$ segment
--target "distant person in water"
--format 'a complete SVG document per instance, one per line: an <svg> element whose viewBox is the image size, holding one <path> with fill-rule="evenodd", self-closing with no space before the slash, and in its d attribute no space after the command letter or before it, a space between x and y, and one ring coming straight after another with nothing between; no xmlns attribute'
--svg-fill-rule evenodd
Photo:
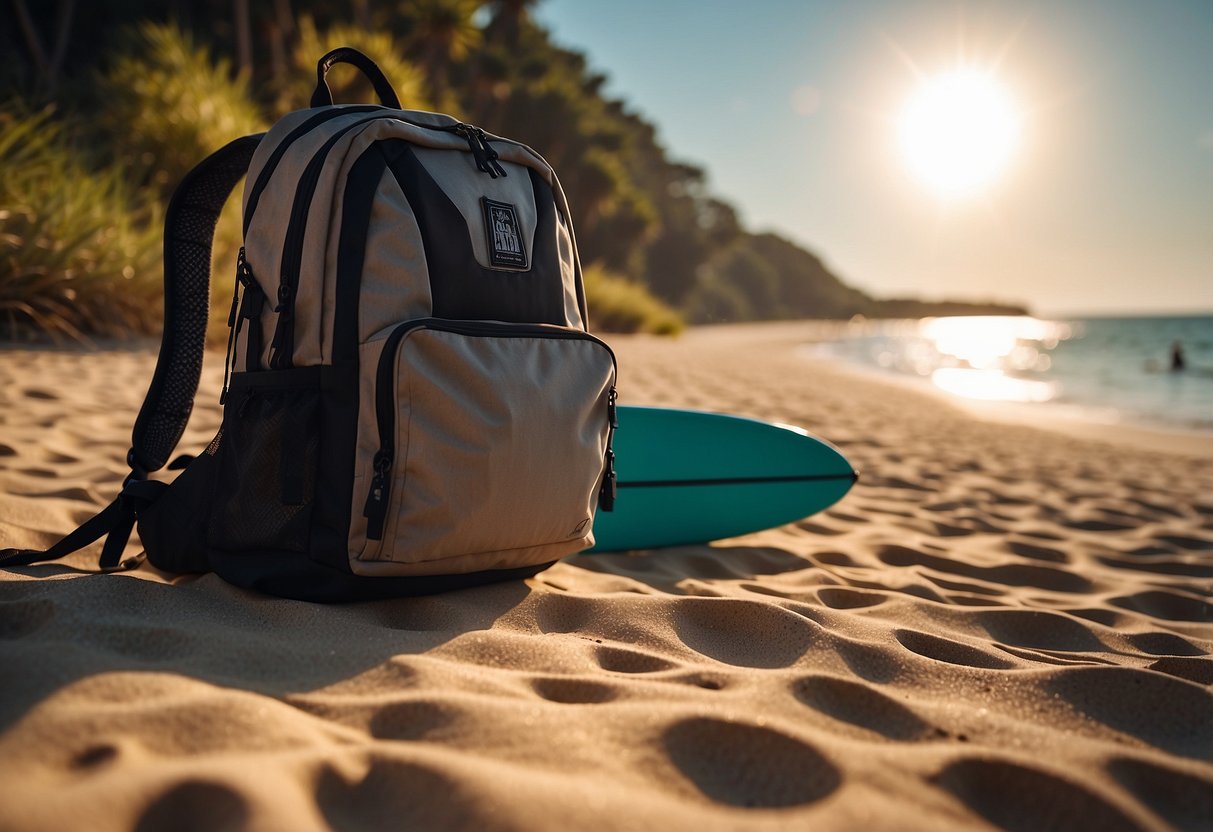
<svg viewBox="0 0 1213 832"><path fill-rule="evenodd" d="M1181 341L1177 340L1171 345L1170 372L1180 372L1186 369L1186 362Z"/></svg>

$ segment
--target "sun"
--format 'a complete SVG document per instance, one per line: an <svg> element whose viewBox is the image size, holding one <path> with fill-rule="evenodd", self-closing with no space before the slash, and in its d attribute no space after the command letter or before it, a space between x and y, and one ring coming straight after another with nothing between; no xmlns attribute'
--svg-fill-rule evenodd
<svg viewBox="0 0 1213 832"><path fill-rule="evenodd" d="M922 183L942 197L959 198L982 193L1006 171L1019 145L1023 118L1012 97L991 74L972 69L963 69L924 78L903 107L897 122L898 141L909 169Z"/></svg>

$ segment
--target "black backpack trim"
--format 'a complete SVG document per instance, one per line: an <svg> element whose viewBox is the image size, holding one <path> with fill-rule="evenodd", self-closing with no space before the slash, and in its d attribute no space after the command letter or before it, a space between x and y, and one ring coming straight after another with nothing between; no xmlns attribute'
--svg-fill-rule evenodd
<svg viewBox="0 0 1213 832"><path fill-rule="evenodd" d="M431 176L406 141L389 138L381 142L391 170L412 208L422 237L430 279L433 316L454 319L487 319L511 322L532 322L565 325L564 288L556 249L555 202L551 189L533 169L527 168L537 209L537 226L534 233L532 265L527 271L502 271L483 267L476 261L468 226L459 210Z"/></svg>

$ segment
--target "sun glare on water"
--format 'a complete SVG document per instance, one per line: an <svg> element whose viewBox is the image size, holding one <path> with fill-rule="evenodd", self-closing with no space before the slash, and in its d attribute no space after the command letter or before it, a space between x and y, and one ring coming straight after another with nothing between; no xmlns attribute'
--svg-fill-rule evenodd
<svg viewBox="0 0 1213 832"><path fill-rule="evenodd" d="M972 69L964 69L925 78L902 109L897 123L900 148L911 171L922 183L941 196L951 198L970 196L982 192L1005 172L1019 143L1023 119L1013 99L991 74Z"/></svg>

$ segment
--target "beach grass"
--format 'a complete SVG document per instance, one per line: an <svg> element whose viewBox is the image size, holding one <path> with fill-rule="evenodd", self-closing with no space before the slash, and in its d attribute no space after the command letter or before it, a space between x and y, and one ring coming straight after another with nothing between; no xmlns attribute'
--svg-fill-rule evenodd
<svg viewBox="0 0 1213 832"><path fill-rule="evenodd" d="M92 169L80 141L48 110L33 112L12 106L0 113L0 217L3 221L0 248L0 325L11 335L34 328L56 337L85 338L91 335L116 335L154 330L158 322L161 269L161 209L155 200L143 200L130 188L123 170L118 165Z"/></svg>
<svg viewBox="0 0 1213 832"><path fill-rule="evenodd" d="M685 325L679 313L656 297L643 285L629 280L598 265L590 265L584 269L586 298L591 317L591 324L596 329L609 332L673 335L682 331Z"/></svg>

